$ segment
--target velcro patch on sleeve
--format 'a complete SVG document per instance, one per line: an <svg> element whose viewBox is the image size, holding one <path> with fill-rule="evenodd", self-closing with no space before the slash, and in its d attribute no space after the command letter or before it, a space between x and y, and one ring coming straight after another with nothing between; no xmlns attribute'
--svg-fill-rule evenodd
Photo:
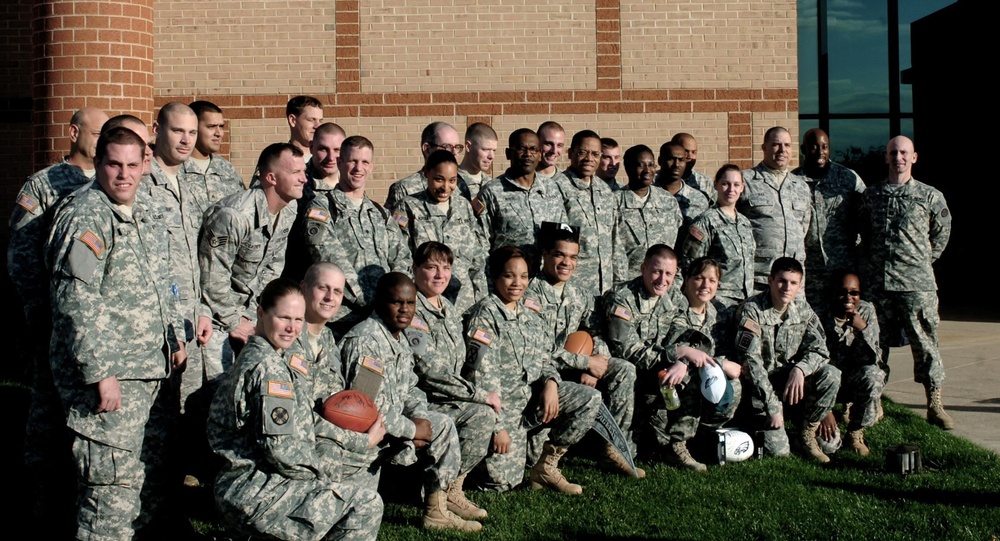
<svg viewBox="0 0 1000 541"><path fill-rule="evenodd" d="M17 200L17 204L29 212L33 212L38 206L38 201L27 194L21 193Z"/></svg>
<svg viewBox="0 0 1000 541"><path fill-rule="evenodd" d="M292 355L289 361L289 365L290 367L303 375L307 376L309 373L309 369L308 364L301 356L297 355Z"/></svg>
<svg viewBox="0 0 1000 541"><path fill-rule="evenodd" d="M209 240L209 243L212 248L217 248L223 246L227 244L229 240L229 236L221 235L223 236L217 236L213 234Z"/></svg>
<svg viewBox="0 0 1000 541"><path fill-rule="evenodd" d="M426 332L429 332L429 326L425 321L418 317L413 317L410 324L410 327Z"/></svg>
<svg viewBox="0 0 1000 541"><path fill-rule="evenodd" d="M429 340L429 334L425 331L420 330L411 326L404 331L404 334L411 349L415 355L422 356L426 354Z"/></svg>
<svg viewBox="0 0 1000 541"><path fill-rule="evenodd" d="M493 335L490 333L481 329L477 328L473 334L472 339L481 343L488 346L492 343L493 339Z"/></svg>
<svg viewBox="0 0 1000 541"><path fill-rule="evenodd" d="M742 330L737 334L736 341L736 347L741 351L745 352L749 350L751 345L756 337L756 334L750 331L746 330Z"/></svg>
<svg viewBox="0 0 1000 541"><path fill-rule="evenodd" d="M696 225L692 225L689 230L689 235L695 239L695 240L700 242L704 239L706 235L704 231Z"/></svg>
<svg viewBox="0 0 1000 541"><path fill-rule="evenodd" d="M542 309L541 305L538 300L530 297L525 297L523 301L523 305L528 308L538 313L541 313Z"/></svg>
<svg viewBox="0 0 1000 541"><path fill-rule="evenodd" d="M624 306L620 305L616 305L613 311L612 315L626 321L631 321L632 317L632 313L631 310Z"/></svg>
<svg viewBox="0 0 1000 541"><path fill-rule="evenodd" d="M755 334L761 334L761 328L759 324L755 320L748 318L744 318L741 324L742 328L743 328Z"/></svg>
<svg viewBox="0 0 1000 541"><path fill-rule="evenodd" d="M384 366L382 362L370 356L366 356L362 359L361 366L370 371L380 375L384 374Z"/></svg>
<svg viewBox="0 0 1000 541"><path fill-rule="evenodd" d="M397 210L393 212L393 219L401 228L405 230L408 224L409 220L404 211Z"/></svg>
<svg viewBox="0 0 1000 541"><path fill-rule="evenodd" d="M329 221L330 215L327 211L321 209L315 208L310 208L307 214L307 219L315 220L325 223Z"/></svg>
<svg viewBox="0 0 1000 541"><path fill-rule="evenodd" d="M81 243L82 242L93 251L94 255L100 258L103 254L105 250L105 245L98 235L91 230L87 230L80 238Z"/></svg>
<svg viewBox="0 0 1000 541"><path fill-rule="evenodd" d="M292 398L292 386L290 382L269 380L267 384L267 393L269 396L273 396L281 398Z"/></svg>
<svg viewBox="0 0 1000 541"><path fill-rule="evenodd" d="M476 216L479 216L485 209L485 205L480 198L476 197L476 198L472 199L471 204L473 210Z"/></svg>

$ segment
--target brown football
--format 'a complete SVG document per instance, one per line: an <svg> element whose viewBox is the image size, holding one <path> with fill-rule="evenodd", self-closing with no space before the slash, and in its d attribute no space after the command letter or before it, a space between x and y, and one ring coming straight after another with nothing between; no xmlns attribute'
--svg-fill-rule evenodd
<svg viewBox="0 0 1000 541"><path fill-rule="evenodd" d="M341 428L357 432L366 432L378 418L378 410L373 401L365 394L356 390L345 390L332 395L324 402L322 414L326 420Z"/></svg>
<svg viewBox="0 0 1000 541"><path fill-rule="evenodd" d="M590 356L593 354L594 344L593 340L589 333L585 331L577 331L570 334L567 338L564 349L572 353L581 355Z"/></svg>

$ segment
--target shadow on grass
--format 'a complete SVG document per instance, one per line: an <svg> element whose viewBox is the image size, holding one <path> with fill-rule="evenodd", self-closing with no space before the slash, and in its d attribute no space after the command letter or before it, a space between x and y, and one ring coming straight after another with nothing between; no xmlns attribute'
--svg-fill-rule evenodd
<svg viewBox="0 0 1000 541"><path fill-rule="evenodd" d="M959 491L943 489L935 487L924 487L907 490L879 487L869 484L820 481L813 483L813 486L834 490L853 492L861 496L877 498L888 502L903 503L919 503L967 508L972 507L989 509L997 507L996 501L1000 501L1000 491ZM893 474L884 473L888 477L893 477Z"/></svg>

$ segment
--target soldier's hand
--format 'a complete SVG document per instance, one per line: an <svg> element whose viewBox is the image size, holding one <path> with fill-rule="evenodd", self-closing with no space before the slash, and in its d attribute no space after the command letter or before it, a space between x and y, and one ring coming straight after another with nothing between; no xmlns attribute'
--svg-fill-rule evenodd
<svg viewBox="0 0 1000 541"><path fill-rule="evenodd" d="M716 364L710 355L698 349L688 346L680 346L676 348L677 359L684 358L692 365L698 368L700 368L707 364L715 365Z"/></svg>
<svg viewBox="0 0 1000 541"><path fill-rule="evenodd" d="M849 316L849 321L851 326L858 331L862 331L866 329L868 325L864 318L860 315L856 313L851 313Z"/></svg>
<svg viewBox="0 0 1000 541"><path fill-rule="evenodd" d="M559 410L558 385L554 380L547 380L541 395L540 408L543 414L542 419L543 424L552 421L558 416Z"/></svg>
<svg viewBox="0 0 1000 541"><path fill-rule="evenodd" d="M587 372L593 377L598 379L602 378L607 371L608 367L608 356L602 355L591 355L588 360L588 367Z"/></svg>
<svg viewBox="0 0 1000 541"><path fill-rule="evenodd" d="M111 376L101 380L97 383L97 387L99 402L96 412L98 413L115 411L121 408L122 402L122 396L119 382L115 376Z"/></svg>
<svg viewBox="0 0 1000 541"><path fill-rule="evenodd" d="M188 357L185 344L178 340L178 350L171 355L171 366L174 371L182 372L186 366L186 362Z"/></svg>
<svg viewBox="0 0 1000 541"><path fill-rule="evenodd" d="M239 343L246 344L248 341L249 337L255 334L253 323L249 319L241 318L240 324L228 334L231 339Z"/></svg>
<svg viewBox="0 0 1000 541"><path fill-rule="evenodd" d="M431 440L433 436L432 429L432 425L429 420L421 418L413 418L412 421L416 428L413 440L417 447L421 448Z"/></svg>
<svg viewBox="0 0 1000 541"><path fill-rule="evenodd" d="M500 413L502 410L502 406L501 399L498 393L491 391L487 393L487 395L485 403L493 408L496 413Z"/></svg>
<svg viewBox="0 0 1000 541"><path fill-rule="evenodd" d="M790 371L786 386L784 390L783 399L790 405L795 405L804 397L804 388L805 376L801 369L797 367L793 367Z"/></svg>
<svg viewBox="0 0 1000 541"><path fill-rule="evenodd" d="M783 428L783 414L780 412L770 416L770 428L775 429L779 429Z"/></svg>
<svg viewBox="0 0 1000 541"><path fill-rule="evenodd" d="M507 430L502 430L498 433L493 434L492 441L492 452L499 454L507 454L510 450L511 439Z"/></svg>
<svg viewBox="0 0 1000 541"><path fill-rule="evenodd" d="M386 430L384 424L384 415L379 414L377 419L367 431L368 437L368 448L371 449L380 443L386 434Z"/></svg>
<svg viewBox="0 0 1000 541"><path fill-rule="evenodd" d="M198 320L196 332L196 340L199 345L205 345L211 337L213 331L212 328L212 319L206 316L200 316Z"/></svg>
<svg viewBox="0 0 1000 541"><path fill-rule="evenodd" d="M727 359L723 358L718 361L723 371L729 379L737 379L741 376L742 370L742 366L738 363L730 361Z"/></svg>
<svg viewBox="0 0 1000 541"><path fill-rule="evenodd" d="M682 382L684 378L687 374L688 368L684 363L678 361L673 364L666 372L665 376L660 381L661 385L665 384L672 387Z"/></svg>
<svg viewBox="0 0 1000 541"><path fill-rule="evenodd" d="M816 435L823 440L829 442L833 440L836 434L837 428L837 423L832 412L829 412L825 418L821 421Z"/></svg>
<svg viewBox="0 0 1000 541"><path fill-rule="evenodd" d="M580 377L580 382L581 384L592 388L596 388L596 386L599 381L598 379L594 377L587 373L582 373Z"/></svg>

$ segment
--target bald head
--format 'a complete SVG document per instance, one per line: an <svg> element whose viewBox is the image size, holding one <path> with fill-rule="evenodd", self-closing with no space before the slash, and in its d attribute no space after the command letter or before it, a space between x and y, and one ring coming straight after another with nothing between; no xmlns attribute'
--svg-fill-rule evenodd
<svg viewBox="0 0 1000 541"><path fill-rule="evenodd" d="M156 146L154 154L165 168L176 168L190 157L197 141L198 133L198 118L194 111L187 105L179 102L170 102L161 108L153 127L156 138Z"/></svg>
<svg viewBox="0 0 1000 541"><path fill-rule="evenodd" d="M916 162L917 157L912 140L904 136L898 136L893 138L888 142L886 152L886 162L888 166L888 179L890 183L898 184L902 184L908 181L912 178L912 166Z"/></svg>
<svg viewBox="0 0 1000 541"><path fill-rule="evenodd" d="M697 163L698 147L696 139L689 133L681 132L674 135L671 142L681 145L685 151L686 165L684 177L688 177L691 173Z"/></svg>
<svg viewBox="0 0 1000 541"><path fill-rule="evenodd" d="M86 107L75 112L71 119L69 129L70 145L69 162L83 169L89 170L94 168L94 158L97 142L103 125L108 119L108 115L99 109Z"/></svg>
<svg viewBox="0 0 1000 541"><path fill-rule="evenodd" d="M818 128L814 128L807 131L802 138L801 151L803 158L803 165L809 176L818 176L829 167L830 144L828 136L824 130Z"/></svg>
<svg viewBox="0 0 1000 541"><path fill-rule="evenodd" d="M306 321L311 327L316 326L314 332L318 332L326 322L333 318L342 303L346 280L343 272L339 266L329 262L321 262L313 265L308 268L300 285L306 304Z"/></svg>

